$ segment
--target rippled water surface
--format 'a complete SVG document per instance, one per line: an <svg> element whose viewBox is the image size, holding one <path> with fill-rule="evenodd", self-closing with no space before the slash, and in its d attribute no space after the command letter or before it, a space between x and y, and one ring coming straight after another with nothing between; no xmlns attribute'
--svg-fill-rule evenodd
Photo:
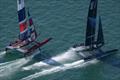
<svg viewBox="0 0 120 80"><path fill-rule="evenodd" d="M27 57L29 58L24 58L17 52L11 52L7 54L5 54L4 49L7 44L14 39L16 39L19 33L19 28L17 16L17 7L16 0L0 0L0 54L0 80L120 80L120 51L117 52L117 54L110 56L106 58L101 61L95 59L90 61L86 62L80 59L75 50L70 47L75 44L84 42L85 34L86 22L87 18L88 8L90 0L25 0L25 6L30 9L30 12L32 16L37 29L37 31L40 35L37 41L41 41L49 37L53 37L53 40L52 40L42 48L41 47L42 51L41 55L39 55L33 58ZM116 48L120 49L120 0L99 0L98 5L98 16L100 15L102 19L103 29L104 29L105 43L106 43L104 47L103 46L103 50L107 50Z"/></svg>

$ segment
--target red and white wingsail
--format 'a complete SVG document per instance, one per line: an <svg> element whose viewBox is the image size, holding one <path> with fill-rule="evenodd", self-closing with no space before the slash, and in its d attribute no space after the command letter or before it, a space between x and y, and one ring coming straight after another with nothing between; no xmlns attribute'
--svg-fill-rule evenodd
<svg viewBox="0 0 120 80"><path fill-rule="evenodd" d="M17 0L17 4L18 18L19 22L20 32L19 39L23 41L24 40L28 38L28 34L27 36L28 30L27 21L26 16L25 7L24 0Z"/></svg>
<svg viewBox="0 0 120 80"><path fill-rule="evenodd" d="M25 7L24 0L17 0L18 10L18 17L19 21L20 31L19 39L23 41L24 40L29 40L30 42L35 40L37 37L37 35L34 24L33 25L33 21L30 15L29 11L29 9L27 13L28 17L28 19L27 21ZM28 25L27 23L28 20ZM29 23L29 28L28 26Z"/></svg>

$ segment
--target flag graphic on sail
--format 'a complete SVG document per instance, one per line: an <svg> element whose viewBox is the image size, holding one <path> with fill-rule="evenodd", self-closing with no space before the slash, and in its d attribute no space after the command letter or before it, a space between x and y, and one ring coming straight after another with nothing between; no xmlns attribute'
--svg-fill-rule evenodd
<svg viewBox="0 0 120 80"><path fill-rule="evenodd" d="M28 31L29 41L34 41L37 37L37 33L35 29L35 27L33 23L33 21L30 15L29 10L28 8L28 14L27 12L28 16L29 20L28 19L29 25Z"/></svg>
<svg viewBox="0 0 120 80"><path fill-rule="evenodd" d="M27 33L29 32L27 32L28 30L27 22L25 10L24 0L17 0L17 4L18 16L19 23L20 31L19 39L22 40L22 41L27 39L28 37Z"/></svg>

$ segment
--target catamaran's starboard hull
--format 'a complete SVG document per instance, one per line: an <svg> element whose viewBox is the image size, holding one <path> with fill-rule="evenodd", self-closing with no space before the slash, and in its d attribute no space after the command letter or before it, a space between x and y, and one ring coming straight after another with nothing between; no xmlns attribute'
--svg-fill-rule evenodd
<svg viewBox="0 0 120 80"><path fill-rule="evenodd" d="M79 52L82 51L80 52L86 51L90 51L90 50L89 46L79 45L80 44L76 45L75 44L72 48L77 52Z"/></svg>
<svg viewBox="0 0 120 80"><path fill-rule="evenodd" d="M23 54L27 52L26 51L20 48L15 48L12 46L7 46L5 49L6 52L13 51L17 51Z"/></svg>
<svg viewBox="0 0 120 80"><path fill-rule="evenodd" d="M33 54L35 55L39 53L41 52L39 51L41 50L37 49L32 52L28 54L29 53L25 52L27 51L20 48L12 48L12 46L8 46L7 48L6 46L6 53L15 52L19 52L19 54L22 54L24 56L29 56Z"/></svg>
<svg viewBox="0 0 120 80"><path fill-rule="evenodd" d="M19 48L20 47L8 46L7 46L5 50L7 51L10 50L15 50L20 52L24 54L24 56L28 56L34 54L34 52L47 43L51 40L53 39L51 38L49 38L41 42L36 42L36 44L31 46L29 47L31 48L26 48L27 46Z"/></svg>

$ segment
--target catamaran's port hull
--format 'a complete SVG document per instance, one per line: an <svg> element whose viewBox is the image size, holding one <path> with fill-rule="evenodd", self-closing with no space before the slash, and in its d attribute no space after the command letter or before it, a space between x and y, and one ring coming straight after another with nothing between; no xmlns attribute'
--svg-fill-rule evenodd
<svg viewBox="0 0 120 80"><path fill-rule="evenodd" d="M99 52L94 54L90 56L88 56L84 58L82 58L86 61L88 61L94 59L102 59L103 58L114 54L114 52L118 51L118 49L115 49L111 50L104 52L101 50L99 50Z"/></svg>
<svg viewBox="0 0 120 80"><path fill-rule="evenodd" d="M116 49L110 50L105 52L103 51L99 48L100 49L89 50L89 48L85 46L76 46L78 47L73 47L73 50L78 53L84 58L81 59L85 59L83 60L87 61L97 58L95 59L100 59L111 55L115 53L114 52L118 51L118 49ZM83 55L81 55L82 52Z"/></svg>

